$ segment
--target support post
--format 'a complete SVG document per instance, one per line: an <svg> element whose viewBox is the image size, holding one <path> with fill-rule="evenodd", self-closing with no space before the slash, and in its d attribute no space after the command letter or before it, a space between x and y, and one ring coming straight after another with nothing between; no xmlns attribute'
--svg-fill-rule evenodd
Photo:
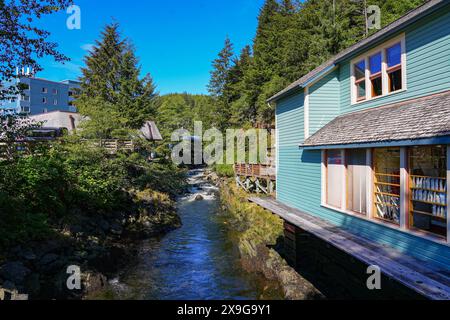
<svg viewBox="0 0 450 320"><path fill-rule="evenodd" d="M373 164L372 158L373 154L372 153L372 149L367 149L366 152L366 171L367 191L366 198L367 214L367 218L372 219L374 215L373 212L374 205L373 200L373 196L374 192L373 188L374 186L372 162Z"/></svg>
<svg viewBox="0 0 450 320"><path fill-rule="evenodd" d="M346 151L347 150L343 149L341 151L342 163L343 161L342 170L343 170L342 175L343 179L342 180L342 189L341 208L343 211L347 210L347 166Z"/></svg>
<svg viewBox="0 0 450 320"><path fill-rule="evenodd" d="M408 222L409 208L409 185L408 162L408 151L406 147L402 147L400 150L400 228L404 230L408 229L407 220Z"/></svg>
<svg viewBox="0 0 450 320"><path fill-rule="evenodd" d="M327 175L326 163L327 159L326 152L327 151L323 150L321 152L322 163L321 161L321 190L321 204L324 205L326 204L327 198L327 192L326 189L327 181L326 173Z"/></svg>

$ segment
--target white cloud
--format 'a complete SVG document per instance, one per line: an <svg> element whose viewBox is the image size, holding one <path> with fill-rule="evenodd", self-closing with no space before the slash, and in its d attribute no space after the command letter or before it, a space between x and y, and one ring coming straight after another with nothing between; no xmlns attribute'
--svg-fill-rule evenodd
<svg viewBox="0 0 450 320"><path fill-rule="evenodd" d="M54 68L63 69L73 73L80 73L81 71L82 66L75 63L70 62L66 62L62 63L55 62L51 64Z"/></svg>
<svg viewBox="0 0 450 320"><path fill-rule="evenodd" d="M81 50L82 49L89 52L93 50L94 46L94 44L88 43L84 44L81 46Z"/></svg>

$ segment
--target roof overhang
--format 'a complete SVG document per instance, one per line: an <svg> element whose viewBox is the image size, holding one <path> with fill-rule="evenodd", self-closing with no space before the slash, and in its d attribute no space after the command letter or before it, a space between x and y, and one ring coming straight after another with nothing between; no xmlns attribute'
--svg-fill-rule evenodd
<svg viewBox="0 0 450 320"><path fill-rule="evenodd" d="M307 139L300 147L307 149L328 149L361 148L441 144L450 144L450 89L440 93L404 101L389 105L359 111L339 116L324 126Z"/></svg>
<svg viewBox="0 0 450 320"><path fill-rule="evenodd" d="M420 139L408 140L390 141L368 142L357 143L351 144L329 145L317 145L313 146L300 144L300 148L304 150L318 150L349 149L373 148L392 147L405 147L416 146L431 145L450 144L450 134L449 136L435 137Z"/></svg>

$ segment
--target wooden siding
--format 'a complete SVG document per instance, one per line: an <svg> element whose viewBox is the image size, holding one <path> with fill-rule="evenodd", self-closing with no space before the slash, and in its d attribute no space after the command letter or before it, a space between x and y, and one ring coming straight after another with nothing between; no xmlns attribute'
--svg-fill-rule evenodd
<svg viewBox="0 0 450 320"><path fill-rule="evenodd" d="M318 130L338 116L340 111L340 91L339 72L335 70L312 85L309 91L309 108L310 112L309 121L310 135L314 135Z"/></svg>
<svg viewBox="0 0 450 320"><path fill-rule="evenodd" d="M342 63L340 68L341 94L341 112L346 113L384 105L391 103L427 95L448 90L450 89L450 6L446 6L445 8L427 18L412 25L399 33L405 32L406 48L406 53L407 89L408 90L354 105L351 105L350 76L351 76L350 67L351 69L350 60L355 57L349 58L347 62Z"/></svg>
<svg viewBox="0 0 450 320"><path fill-rule="evenodd" d="M280 202L324 219L351 232L381 244L392 246L405 253L450 269L450 247L371 222L353 217L321 206L321 151L303 150L298 147L304 141L304 92L296 93L277 102L278 155L277 198ZM339 69L328 75L310 88L310 133L312 134L334 118L339 112L344 113L370 108L450 89L450 5L435 14L412 25L405 30L407 57L407 91L351 106L350 89L350 60L340 65ZM336 89L339 84L340 92Z"/></svg>

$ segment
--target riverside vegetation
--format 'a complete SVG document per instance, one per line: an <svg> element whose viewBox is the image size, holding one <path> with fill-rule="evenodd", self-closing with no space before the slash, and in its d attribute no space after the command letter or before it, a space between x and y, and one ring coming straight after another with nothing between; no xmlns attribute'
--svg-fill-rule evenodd
<svg viewBox="0 0 450 320"><path fill-rule="evenodd" d="M222 218L229 229L230 235L235 241L238 248L242 264L245 270L262 274L268 279L278 282L286 299L295 300L301 300L322 299L325 297L312 284L302 277L291 267L286 262L279 252L282 252L283 230L283 221L278 217L263 209L258 206L248 202L248 194L237 188L232 179L224 178L218 180L220 187L220 198L222 205Z"/></svg>
<svg viewBox="0 0 450 320"><path fill-rule="evenodd" d="M174 197L183 190L184 172L170 165L148 164L140 154L122 154L112 157L99 148L71 141L30 156L0 163L0 235L0 287L29 294L31 299L80 298L104 287L108 278L114 276L134 255L136 241L167 232L180 226L181 222L176 212ZM69 265L79 266L83 273L83 290L68 291L65 285L68 276L66 270Z"/></svg>
<svg viewBox="0 0 450 320"><path fill-rule="evenodd" d="M31 124L17 116L5 116L1 118L0 141L6 145L7 155L0 163L0 288L27 294L33 299L79 299L104 287L108 278L112 277L129 261L135 256L135 241L163 233L180 226L181 222L176 212L174 198L185 189L185 172L166 159L167 154L163 154L159 162L147 163L148 156L157 146L140 138L138 130L144 121L154 119L159 98L150 75L140 78L140 68L130 41L122 38L115 23L106 26L100 38L85 59L80 91L76 96L75 105L85 117L81 129L73 135L51 143L29 144L29 152L25 155L20 148L16 148L16 142L25 140L30 130L36 128L40 124ZM139 146L140 152L110 154L95 144L98 139L122 139L133 139ZM79 266L82 272L83 285L81 290L68 291L66 284L68 266L72 265ZM48 8L36 2L33 6L37 16ZM64 59L54 51L47 50L48 54ZM56 1L63 7L67 1ZM55 44L46 44L55 49Z"/></svg>

